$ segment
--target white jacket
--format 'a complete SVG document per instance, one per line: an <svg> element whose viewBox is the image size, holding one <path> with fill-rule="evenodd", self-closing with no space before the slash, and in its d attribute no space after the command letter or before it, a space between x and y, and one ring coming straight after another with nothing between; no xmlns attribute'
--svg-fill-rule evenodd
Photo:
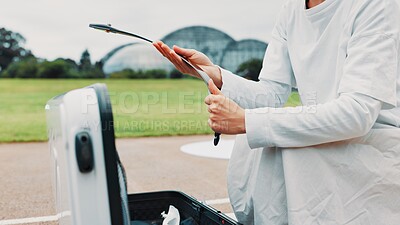
<svg viewBox="0 0 400 225"><path fill-rule="evenodd" d="M400 11L395 0L327 0L312 9L305 9L304 0L288 0L273 31L273 37L267 49L259 82L248 81L222 69L223 86L222 92L246 109L246 135L238 135L230 162L228 176L228 186L231 202L240 223L262 225L299 224L396 225L400 224L400 42ZM298 88L303 106L283 108L293 86Z"/></svg>

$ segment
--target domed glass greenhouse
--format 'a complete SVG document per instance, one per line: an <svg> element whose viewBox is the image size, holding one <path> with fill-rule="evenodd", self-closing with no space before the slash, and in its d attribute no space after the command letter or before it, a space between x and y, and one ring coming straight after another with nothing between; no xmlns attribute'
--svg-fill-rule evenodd
<svg viewBox="0 0 400 225"><path fill-rule="evenodd" d="M192 48L200 51L207 55L214 63L222 67L235 72L240 64L251 59L263 59L267 45L266 43L257 40L249 39L236 41L226 33L213 28L202 26L193 26L180 29L165 36L161 40L169 46L177 45L186 48ZM169 71L173 69L172 64L168 61L152 46L146 43L138 42L124 45L116 48L106 55L102 60L104 72L108 74L125 69L141 70L158 69L163 69Z"/></svg>

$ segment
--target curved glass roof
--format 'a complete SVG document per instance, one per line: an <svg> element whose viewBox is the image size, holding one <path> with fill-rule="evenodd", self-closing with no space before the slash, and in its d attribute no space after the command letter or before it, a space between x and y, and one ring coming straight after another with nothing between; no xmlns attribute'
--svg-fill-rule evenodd
<svg viewBox="0 0 400 225"><path fill-rule="evenodd" d="M169 71L173 68L172 64L163 57L152 45L141 43L137 43L123 48L118 51L104 63L103 69L105 73L110 73L123 70L129 68L135 70L163 69Z"/></svg>
<svg viewBox="0 0 400 225"><path fill-rule="evenodd" d="M263 59L267 46L267 44L257 40L248 39L232 43L225 49L220 65L224 68L231 71L235 72L238 68L239 65L251 59Z"/></svg>
<svg viewBox="0 0 400 225"><path fill-rule="evenodd" d="M250 59L257 58L262 59L268 44L260 41L249 39L240 41L236 41L226 33L216 29L204 26L193 26L177 30L160 39L169 46L177 45L186 48L192 48L202 52L208 56L214 63L234 72L235 72L240 64ZM102 59L104 72L108 74L128 68L135 70L162 69L169 71L173 69L172 64L165 59L153 46L143 43L137 43L133 44L127 44L116 48L109 53Z"/></svg>
<svg viewBox="0 0 400 225"><path fill-rule="evenodd" d="M222 59L223 52L228 45L235 42L235 40L224 32L217 30L213 28L202 26L196 26L194 27L189 27L178 30L164 37L162 40L165 43L169 46L177 45L186 48L192 48L202 52L208 56L215 64L220 64Z"/></svg>

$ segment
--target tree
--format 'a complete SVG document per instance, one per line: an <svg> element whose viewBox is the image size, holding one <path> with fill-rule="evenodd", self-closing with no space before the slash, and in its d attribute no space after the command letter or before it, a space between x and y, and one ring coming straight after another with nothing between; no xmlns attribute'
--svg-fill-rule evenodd
<svg viewBox="0 0 400 225"><path fill-rule="evenodd" d="M34 57L29 57L20 61L12 63L12 64L7 67L7 69L3 70L1 74L1 77L8 78L36 78L38 75L38 64L39 66L37 59Z"/></svg>
<svg viewBox="0 0 400 225"><path fill-rule="evenodd" d="M145 71L145 79L163 79L167 78L168 72L162 69L153 69Z"/></svg>
<svg viewBox="0 0 400 225"><path fill-rule="evenodd" d="M67 68L65 64L60 61L56 62L44 61L46 62L41 63L40 68L38 74L40 79L41 78L60 78L64 77L67 70Z"/></svg>
<svg viewBox="0 0 400 225"><path fill-rule="evenodd" d="M124 69L124 70L111 73L109 76L110 78L115 79L144 79L145 77L143 71L135 71L131 69Z"/></svg>
<svg viewBox="0 0 400 225"><path fill-rule="evenodd" d="M92 67L91 58L89 51L86 49L82 54L80 59L80 63L79 66L80 71L84 71L91 70L93 66Z"/></svg>
<svg viewBox="0 0 400 225"><path fill-rule="evenodd" d="M100 66L99 68L99 64L96 64L96 66L92 65L91 61L91 57L89 52L87 49L82 53L79 66L80 77L83 78L104 78L105 76L104 72L102 70Z"/></svg>
<svg viewBox="0 0 400 225"><path fill-rule="evenodd" d="M239 65L238 69L237 69L236 73L241 76L251 80L258 81L258 77L262 68L262 60L258 59L251 59Z"/></svg>
<svg viewBox="0 0 400 225"><path fill-rule="evenodd" d="M57 59L53 61L46 61L42 62L39 66L38 75L39 78L48 78L52 79L61 78L73 78L77 76L76 70L73 69L75 69L72 64L68 61L63 59Z"/></svg>
<svg viewBox="0 0 400 225"><path fill-rule="evenodd" d="M49 61L33 57L29 57L20 61L12 63L7 69L2 72L1 77L8 78L48 78L52 79L59 78L79 78L79 74L78 67L74 61L70 59L66 59L60 58L53 61Z"/></svg>
<svg viewBox="0 0 400 225"><path fill-rule="evenodd" d="M173 79L181 79L183 76L183 74L178 70L174 68L170 73L170 78Z"/></svg>
<svg viewBox="0 0 400 225"><path fill-rule="evenodd" d="M0 72L4 70L13 62L17 62L24 58L31 56L32 56L32 53L28 50L23 47L26 41L24 37L21 34L10 31L4 28L0 28Z"/></svg>

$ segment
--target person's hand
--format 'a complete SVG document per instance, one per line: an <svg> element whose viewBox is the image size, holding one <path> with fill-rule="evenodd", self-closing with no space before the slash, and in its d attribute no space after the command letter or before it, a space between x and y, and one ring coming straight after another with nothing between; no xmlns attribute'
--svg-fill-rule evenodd
<svg viewBox="0 0 400 225"><path fill-rule="evenodd" d="M245 111L233 101L223 95L221 91L217 87L211 79L208 84L209 88L211 94L205 98L205 102L208 106L207 105L209 116L208 123L212 130L218 133L229 134L239 134L246 133L245 122Z"/></svg>
<svg viewBox="0 0 400 225"><path fill-rule="evenodd" d="M200 52L193 49L186 49L175 46L171 49L165 44L161 41L156 41L158 42L153 42L153 46L165 57L174 64L174 65L181 73L188 74L197 78L201 78L197 72L193 68L189 66L182 60L180 56L184 57L186 59L193 65L199 69L205 72L215 83L221 89L222 83L221 72L219 68L211 62L211 60L204 54Z"/></svg>

